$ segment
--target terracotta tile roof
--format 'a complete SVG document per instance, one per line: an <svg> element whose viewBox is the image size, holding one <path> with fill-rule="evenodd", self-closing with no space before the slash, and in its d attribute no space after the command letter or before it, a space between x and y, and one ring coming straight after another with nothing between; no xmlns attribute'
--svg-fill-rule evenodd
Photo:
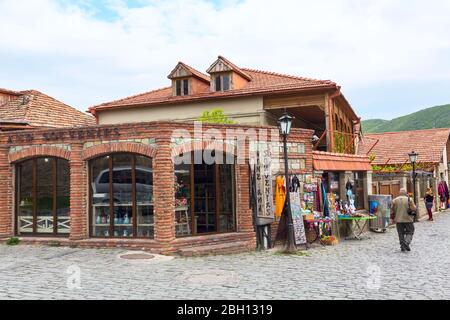
<svg viewBox="0 0 450 320"><path fill-rule="evenodd" d="M410 160L408 154L414 151L418 153L418 162L427 163L433 163L437 164L441 162L442 155L450 135L450 128L443 129L437 129L395 132L376 134L365 134L359 145L358 152L363 155L367 154L375 156L375 160L371 162L374 165L383 165L385 164L400 165Z"/></svg>
<svg viewBox="0 0 450 320"><path fill-rule="evenodd" d="M181 64L195 76L207 82L211 81L210 80L210 77L208 75L204 74L192 67L182 62L179 63Z"/></svg>
<svg viewBox="0 0 450 320"><path fill-rule="evenodd" d="M252 80L247 83L242 89L219 92L207 92L186 96L174 96L170 87L163 88L102 104L88 108L92 113L98 110L122 107L138 106L147 105L145 106L198 101L212 99L231 98L235 97L261 95L277 93L290 92L319 89L337 89L337 84L329 80L319 80L257 70L241 68Z"/></svg>
<svg viewBox="0 0 450 320"><path fill-rule="evenodd" d="M90 115L86 114L36 90L30 90L28 91L21 91L17 97L0 105L0 122L7 123L19 123L26 124L33 127L56 127L95 125L95 118Z"/></svg>
<svg viewBox="0 0 450 320"><path fill-rule="evenodd" d="M0 88L0 93L3 93L11 95L20 95L20 92L15 91L3 88Z"/></svg>
<svg viewBox="0 0 450 320"><path fill-rule="evenodd" d="M181 65L183 67L191 73L192 73L192 75L205 82L210 82L210 78L208 75L204 74L192 67L183 62L180 61L174 69L175 70L172 70L169 76L169 80L174 71Z"/></svg>
<svg viewBox="0 0 450 320"><path fill-rule="evenodd" d="M371 171L372 169L369 158L368 156L333 153L317 151L313 151L313 164L314 170L323 171Z"/></svg>
<svg viewBox="0 0 450 320"><path fill-rule="evenodd" d="M237 73L246 79L250 81L252 80L252 78L245 70L240 68L224 57L220 55L217 57L230 67L233 71Z"/></svg>

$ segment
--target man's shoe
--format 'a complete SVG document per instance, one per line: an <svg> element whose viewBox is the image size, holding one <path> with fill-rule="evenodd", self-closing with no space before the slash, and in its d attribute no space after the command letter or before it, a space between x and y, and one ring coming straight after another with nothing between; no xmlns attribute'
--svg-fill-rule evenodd
<svg viewBox="0 0 450 320"><path fill-rule="evenodd" d="M401 252L405 252L407 250L405 248L401 248Z"/></svg>
<svg viewBox="0 0 450 320"><path fill-rule="evenodd" d="M408 250L408 252L412 250L411 249L409 245L405 244L405 248L407 252Z"/></svg>

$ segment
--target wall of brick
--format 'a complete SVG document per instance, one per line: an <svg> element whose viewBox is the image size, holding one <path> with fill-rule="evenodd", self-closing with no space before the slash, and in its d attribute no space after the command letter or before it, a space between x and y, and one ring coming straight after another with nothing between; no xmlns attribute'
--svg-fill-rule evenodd
<svg viewBox="0 0 450 320"><path fill-rule="evenodd" d="M8 159L8 155L9 147L1 145L0 148L0 211L0 237L5 237L13 235L13 209L12 205L13 187L13 177L11 167Z"/></svg>
<svg viewBox="0 0 450 320"><path fill-rule="evenodd" d="M71 245L103 247L117 246L134 248L138 247L165 253L174 253L191 246L215 246L215 250L225 253L227 249L226 243L240 243L245 251L255 246L255 238L251 208L249 202L249 184L248 153L245 158L245 163L235 165L237 232L229 234L206 235L179 239L175 238L174 212L175 208L174 189L174 172L173 159L178 153L209 148L220 150L229 150L230 144L219 141L212 143L188 143L183 146L174 143L172 133L174 129L183 129L194 137L190 142L195 141L195 131L193 123L153 122L118 125L103 125L81 128L45 130L31 130L9 133L0 133L0 179L5 182L0 185L0 236L11 236L13 232L13 180L14 162L41 156L53 156L68 159L70 163L70 202L71 232L69 240L58 240ZM89 239L89 202L88 161L93 158L116 152L129 152L145 155L153 159L154 204L155 223L155 239ZM312 173L312 155L311 144L312 130L294 129L289 139L292 149L289 158L301 161L303 165L290 169L294 173ZM201 130L215 129L224 136L228 129L262 129L273 130L273 127L230 125L203 125ZM46 242L41 238L29 238L25 241ZM305 149L299 148L295 144L303 144ZM237 250L235 245L230 250Z"/></svg>

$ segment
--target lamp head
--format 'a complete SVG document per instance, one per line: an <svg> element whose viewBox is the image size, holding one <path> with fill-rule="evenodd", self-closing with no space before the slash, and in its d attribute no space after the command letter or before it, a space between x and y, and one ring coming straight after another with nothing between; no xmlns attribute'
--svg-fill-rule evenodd
<svg viewBox="0 0 450 320"><path fill-rule="evenodd" d="M286 110L285 110L284 114L278 119L278 122L281 134L286 136L290 134L291 129L294 118L288 114Z"/></svg>
<svg viewBox="0 0 450 320"><path fill-rule="evenodd" d="M409 154L409 158L410 162L414 164L417 163L418 154L414 151L413 151Z"/></svg>

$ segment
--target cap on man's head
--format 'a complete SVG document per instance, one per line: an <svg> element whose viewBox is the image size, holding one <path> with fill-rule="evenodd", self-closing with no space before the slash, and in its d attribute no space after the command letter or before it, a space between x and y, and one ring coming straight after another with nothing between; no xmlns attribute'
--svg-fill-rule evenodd
<svg viewBox="0 0 450 320"><path fill-rule="evenodd" d="M406 188L401 188L399 192L401 196L402 195L407 195L407 191Z"/></svg>

